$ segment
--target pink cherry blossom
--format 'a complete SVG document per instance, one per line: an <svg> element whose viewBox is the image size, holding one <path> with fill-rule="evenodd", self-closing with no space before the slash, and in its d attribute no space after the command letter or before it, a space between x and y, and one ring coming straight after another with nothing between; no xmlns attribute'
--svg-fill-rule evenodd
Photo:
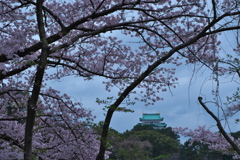
<svg viewBox="0 0 240 160"><path fill-rule="evenodd" d="M208 1L184 0L180 1L162 0L77 0L65 1L43 0L6 0L0 2L0 89L1 144L6 152L0 152L5 157L23 158L23 150L25 150L25 159L32 159L32 155L45 159L57 159L61 158L70 159L103 159L109 154L106 150L107 138L109 125L114 112L124 100L128 101L133 98L143 102L147 105L153 105L156 101L163 100L161 93L176 87L179 82L177 77L175 68L183 64L200 66L204 66L212 71L214 79L218 82L218 76L232 75L235 79L235 73L239 74L239 59L221 57L220 36L222 32L239 30L239 6L236 1ZM83 108L79 102L73 102L70 97L55 90L48 85L49 80L60 80L67 76L80 76L86 81L91 80L95 77L103 77L106 90L110 92L114 88L118 88L118 95L108 107L101 137L96 136L91 129L92 116L89 111ZM234 51L239 53L239 44L236 44Z"/></svg>

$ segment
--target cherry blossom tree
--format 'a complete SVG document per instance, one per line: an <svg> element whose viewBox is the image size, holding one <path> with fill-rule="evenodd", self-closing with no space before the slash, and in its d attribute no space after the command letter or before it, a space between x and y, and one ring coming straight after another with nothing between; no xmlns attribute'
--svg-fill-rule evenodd
<svg viewBox="0 0 240 160"><path fill-rule="evenodd" d="M66 97L47 86L48 80L59 79L66 76L79 76L89 81L95 76L104 77L107 92L117 85L119 89L119 96L108 105L100 141L99 152L96 159L104 159L106 153L108 130L114 111L124 111L129 109L118 106L125 100L131 99L130 94L147 105L163 99L158 94L171 88L175 88L178 80L175 76L175 68L184 62L204 65L211 70L221 72L220 68L216 67L219 61L220 50L218 37L222 32L240 29L239 22L239 2L235 0L230 2L226 0L199 1L191 0L174 1L168 0L72 0L66 1L40 0L6 0L0 2L0 13L1 17L0 30L1 39L0 62L1 98L9 101L2 101L1 110L2 125L7 129L1 135L4 144L13 153L24 150L24 159L29 160L34 156L49 158L61 156L50 152L54 150L60 151L65 155L73 155L80 159L87 159L86 156L96 152L97 145L92 148L88 148L94 141L95 136L89 136L92 131L78 120L91 117L86 110L81 110L78 103L73 103ZM84 153L79 153L78 147L84 147ZM78 142L79 135L84 144ZM17 129L12 128L25 128L25 131ZM140 94L137 89L141 88ZM67 150L62 149L63 145ZM81 130L77 132L79 126Z"/></svg>
<svg viewBox="0 0 240 160"><path fill-rule="evenodd" d="M73 103L67 95L59 95L59 92L50 88L41 92L38 103L38 108L36 111L36 117L33 129L33 141L32 152L33 156L39 159L95 159L98 153L100 143L97 139L99 138L91 128L93 119L91 112L83 108L80 103ZM0 106L8 106L1 108L1 128L0 139L1 148L0 155L1 159L23 159L24 141L24 134L26 118L26 109L28 94L22 94L25 92L19 89L18 91L9 91L3 96L5 100L3 102Z"/></svg>
<svg viewBox="0 0 240 160"><path fill-rule="evenodd" d="M225 60L219 60L218 68L220 68L217 72L215 71L213 79L217 82L216 88L213 94L216 98L212 101L208 101L204 102L203 97L198 97L199 104L203 107L206 112L215 120L217 128L218 128L218 132L213 132L205 126L200 126L194 130L190 130L187 128L183 128L179 127L174 129L176 133L180 134L186 137L191 137L191 144L195 141L199 141L207 144L209 149L222 152L224 154L228 155L232 155L234 159L240 159L240 138L238 137L233 138L232 133L227 133L226 128L223 123L228 124L228 120L238 113L240 109L240 105L239 88L236 88L236 92L230 97L227 97L227 102L222 105L226 105L226 107L222 107L220 100L218 99L220 94L219 91L219 82L222 79L217 76L228 75L233 82L235 81L238 82L240 77L239 74L239 60L237 57L232 60L227 59ZM212 104L218 108L218 112L214 113L214 109L212 109ZM238 124L239 120L238 117L234 122ZM219 63L228 64L221 67ZM221 111L222 115L219 114L219 111ZM229 57L232 59L232 56ZM235 54L239 54L238 52Z"/></svg>
<svg viewBox="0 0 240 160"><path fill-rule="evenodd" d="M142 84L139 83L152 82L155 80L149 80L155 69L162 65L167 63L175 57L173 56L177 54L186 59L187 64L199 64L206 67L218 77L213 77L214 80L219 80L218 76L228 75L234 72L239 76L239 59L234 57L234 63L229 63L229 60L225 60L221 58L221 51L219 47L220 43L217 38L220 34L220 33L225 31L239 29L239 8L234 8L239 5L237 1L232 2L224 1L212 1L210 4L198 3L194 1L187 1L190 3L186 3L180 7L187 6L189 7L184 11L190 12L190 17L186 16L182 17L183 12L176 12L180 15L175 19L167 18L167 22L163 20L160 22L166 22L166 23L162 23L171 39L167 36L162 33L159 33L161 27L157 29L153 34L159 34L156 36L164 37L163 41L167 42L168 51L162 52L162 57L152 62L144 72L128 86L125 90L121 92L121 96L111 105L105 120L106 128L108 128L112 115L122 101L131 91ZM159 90L155 89L160 85L153 84L154 87L149 87L149 84L144 86L147 88L147 93L152 92L146 95L148 100L156 100L160 97L151 98ZM224 136L225 144L231 145L231 146L238 154L238 142L234 143L229 142L230 137L225 136L223 128L218 127ZM175 79L170 78L166 86L174 86ZM182 23L175 27L176 23L166 24L168 21L177 20ZM235 105L234 107L227 108L230 110L239 111L239 105ZM200 12L196 12L192 15L191 9L196 10L200 6L202 7ZM191 25L192 33L185 32L189 25ZM232 49L237 52L239 47L239 42L237 38L236 48ZM231 65L230 67L220 66L220 63ZM173 6L166 2L167 7L165 9ZM152 14L153 10L146 13L148 15ZM156 42L150 46L154 45L155 46L160 44ZM209 4L212 8L210 9L206 9ZM177 38L179 44L174 43ZM158 51L160 47L152 49ZM106 137L103 131L102 137ZM236 15L237 22L234 20ZM214 95L218 96L217 91ZM191 2L196 4L192 6ZM165 87L162 91L166 91ZM217 123L220 121L218 117ZM196 27L194 22L197 22ZM209 132L210 135L214 133ZM219 142L221 142L220 138L219 136ZM171 12L172 15L175 12ZM183 19L187 17L187 20ZM240 53L237 53L236 57ZM195 131L196 133L197 135L198 131ZM152 42L151 40L148 45ZM228 19L228 21L224 20Z"/></svg>
<svg viewBox="0 0 240 160"><path fill-rule="evenodd" d="M207 145L210 150L219 151L227 155L232 155L234 159L240 159L240 138L238 137L233 138L232 133L227 133L227 129L230 132L232 131L229 125L229 119L236 117L235 122L237 125L239 122L239 118L235 115L239 114L240 108L240 103L239 88L237 85L236 90L232 90L232 96L226 97L226 101L221 95L220 86L222 82L234 83L239 84L240 72L239 49L239 34L237 30L236 35L236 46L231 54L226 54L223 58L219 57L215 66L211 69L212 73L211 80L215 83L215 88L211 91L214 98L212 100L208 97L198 97L198 102L204 109L213 119L216 123L216 126L219 132L214 132L205 126L200 126L196 129L192 130L187 128L178 127L180 128L174 128L175 132L182 135L186 137L191 137L191 144L195 141L201 142Z"/></svg>

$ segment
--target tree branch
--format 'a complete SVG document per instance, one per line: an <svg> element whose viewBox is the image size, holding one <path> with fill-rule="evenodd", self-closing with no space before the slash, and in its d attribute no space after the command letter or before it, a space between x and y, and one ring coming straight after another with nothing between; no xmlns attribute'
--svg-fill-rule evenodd
<svg viewBox="0 0 240 160"><path fill-rule="evenodd" d="M225 131L221 124L220 120L215 116L213 112L211 112L208 108L202 101L202 97L198 97L198 100L201 105L212 118L217 122L217 126L220 132L229 143L238 154L240 155L240 150L236 144L234 142L228 135Z"/></svg>
<svg viewBox="0 0 240 160"><path fill-rule="evenodd" d="M18 140L14 139L11 137L5 134L0 134L0 139L1 139L8 142L13 145L19 147L20 149L24 149L24 146L20 144ZM38 157L36 153L32 153L35 155L40 159L38 160L43 160L39 155Z"/></svg>
<svg viewBox="0 0 240 160"><path fill-rule="evenodd" d="M16 146L22 149L24 149L24 146L20 144L18 140L16 140L9 136L5 134L0 134L0 139L2 139L11 143L11 144Z"/></svg>
<svg viewBox="0 0 240 160"><path fill-rule="evenodd" d="M44 73L45 70L47 65L48 47L48 42L46 36L44 24L43 19L43 9L42 7L44 0L37 0L36 7L37 22L38 24L39 35L41 43L41 53L40 60L39 64L37 68L36 75L34 82L32 93L28 101L27 108L27 114L25 132L24 154L24 160L32 160L32 144L33 130L36 114L37 103L39 96L42 84Z"/></svg>
<svg viewBox="0 0 240 160"><path fill-rule="evenodd" d="M212 0L212 4L214 15L214 19L218 18L217 17L216 4L215 0Z"/></svg>

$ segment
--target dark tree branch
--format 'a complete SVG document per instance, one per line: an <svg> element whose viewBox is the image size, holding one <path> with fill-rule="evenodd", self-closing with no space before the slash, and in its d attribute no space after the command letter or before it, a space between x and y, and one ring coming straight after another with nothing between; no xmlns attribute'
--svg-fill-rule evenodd
<svg viewBox="0 0 240 160"><path fill-rule="evenodd" d="M119 97L109 108L106 115L105 119L101 136L101 139L100 150L96 160L103 160L106 148L108 133L110 123L114 112L119 106L122 102L136 86L142 82L153 70L161 64L163 63L169 58L176 52L177 52L181 49L186 47L189 45L194 43L201 38L207 35L206 32L217 23L224 18L230 14L228 13L226 13L214 20L209 23L202 31L192 38L185 42L177 46L172 48L168 53L168 54L155 62L151 65L133 82L121 93Z"/></svg>
<svg viewBox="0 0 240 160"><path fill-rule="evenodd" d="M204 30L195 37L194 37L188 41L175 47L169 51L166 55L155 62L151 65L136 79L122 92L117 100L111 105L110 105L106 115L103 127L101 138L100 150L96 160L104 160L104 156L106 148L108 133L110 123L114 112L119 106L122 102L129 94L129 93L139 85L151 72L161 64L163 63L169 58L176 52L177 52L181 49L184 48L189 45L192 44L202 37L205 36L205 32L210 28L210 26L206 26Z"/></svg>
<svg viewBox="0 0 240 160"><path fill-rule="evenodd" d="M26 119L26 117L22 117L24 118L0 118L0 121L18 121Z"/></svg>
<svg viewBox="0 0 240 160"><path fill-rule="evenodd" d="M11 143L11 144L16 146L22 149L24 149L24 146L20 144L21 143L17 140L16 140L9 136L5 134L1 134L0 137L0 139L2 139Z"/></svg>
<svg viewBox="0 0 240 160"><path fill-rule="evenodd" d="M24 146L20 144L21 143L17 140L5 134L0 134L0 139L1 139L8 142L13 145L19 147L20 149L24 149ZM38 156L34 153L32 154L36 155L39 159L40 160L44 160L42 158Z"/></svg>
<svg viewBox="0 0 240 160"><path fill-rule="evenodd" d="M36 7L36 11L38 27L40 40L41 42L41 53L39 65L38 64L36 75L34 82L32 93L28 101L27 108L27 114L25 132L24 154L24 160L32 160L32 145L33 129L36 115L37 103L39 96L42 84L45 69L47 65L48 47L48 42L46 36L43 19L43 9L42 7L44 0L37 0Z"/></svg>
<svg viewBox="0 0 240 160"><path fill-rule="evenodd" d="M2 70L0 70L0 80L2 80L6 78L10 77L19 73L20 73L25 70L32 66L31 64L27 64L20 67L21 68L14 69L5 73L4 74Z"/></svg>
<svg viewBox="0 0 240 160"><path fill-rule="evenodd" d="M217 17L216 4L215 0L212 0L212 4L214 15L214 19L218 18Z"/></svg>
<svg viewBox="0 0 240 160"><path fill-rule="evenodd" d="M64 25L58 16L54 14L51 10L44 6L42 6L42 9L48 13L48 14L52 16L55 21L59 24L62 29L66 28L65 27ZM28 2L26 3L32 4L36 6L37 5L36 2L34 2L30 0L25 0Z"/></svg>
<svg viewBox="0 0 240 160"><path fill-rule="evenodd" d="M66 143L66 141L64 140L64 138L62 138L62 136L57 131L53 130L54 133L56 134L59 139L61 139L63 141L63 143ZM44 119L40 118L42 120L42 122L44 122L48 127L52 128L53 126L52 126L45 120ZM74 152L75 158L81 159L78 157L79 155L78 155ZM52 148L48 148L48 149L51 149L54 148L53 146ZM61 118L64 118L60 115ZM55 145L55 147L59 145ZM76 135L74 134L74 136ZM65 121L64 121L65 122ZM71 130L72 131L72 130ZM60 145L60 144L59 144ZM47 148L46 148L47 149Z"/></svg>
<svg viewBox="0 0 240 160"><path fill-rule="evenodd" d="M234 142L228 135L225 131L221 124L220 120L215 116L213 112L211 112L208 108L202 101L202 97L198 97L198 100L201 105L212 118L217 122L217 126L220 132L229 143L238 154L240 155L240 150L238 146Z"/></svg>
<svg viewBox="0 0 240 160"><path fill-rule="evenodd" d="M240 78L240 71L239 67L232 64L232 63L220 60L219 62L224 63L229 65L233 68L234 72L236 72L239 78Z"/></svg>

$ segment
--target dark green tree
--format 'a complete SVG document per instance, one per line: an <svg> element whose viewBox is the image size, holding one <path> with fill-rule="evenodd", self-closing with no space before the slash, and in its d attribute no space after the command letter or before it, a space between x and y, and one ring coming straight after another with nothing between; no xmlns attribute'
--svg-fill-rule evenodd
<svg viewBox="0 0 240 160"><path fill-rule="evenodd" d="M153 147L152 148L152 155L154 158L163 155L170 155L170 154L178 152L178 142L172 138L168 136L161 134L153 130L143 130L141 131L137 131L131 136L138 137L141 141L145 141L147 140L151 143Z"/></svg>
<svg viewBox="0 0 240 160"><path fill-rule="evenodd" d="M232 131L231 136L235 137L233 138L236 139L240 138L240 131L236 131L238 132L233 132Z"/></svg>
<svg viewBox="0 0 240 160"><path fill-rule="evenodd" d="M197 141L194 141L191 145L191 139L189 139L182 145L180 145L180 159L183 160L233 160L232 157L233 156L224 155L220 152L209 150L208 146L207 145Z"/></svg>
<svg viewBox="0 0 240 160"><path fill-rule="evenodd" d="M151 159L152 149L152 145L148 140L142 141L137 137L130 137L118 143L114 143L114 144L112 147L112 153L110 156L111 159L118 160L142 160Z"/></svg>
<svg viewBox="0 0 240 160"><path fill-rule="evenodd" d="M132 130L124 132L124 136L128 137L130 135L137 131L150 130L151 130L155 132L159 133L163 135L165 135L172 138L177 141L179 142L179 140L180 136L174 132L173 132L171 127L169 127L162 129L152 129L154 128L150 125L146 125L138 124L134 126Z"/></svg>

